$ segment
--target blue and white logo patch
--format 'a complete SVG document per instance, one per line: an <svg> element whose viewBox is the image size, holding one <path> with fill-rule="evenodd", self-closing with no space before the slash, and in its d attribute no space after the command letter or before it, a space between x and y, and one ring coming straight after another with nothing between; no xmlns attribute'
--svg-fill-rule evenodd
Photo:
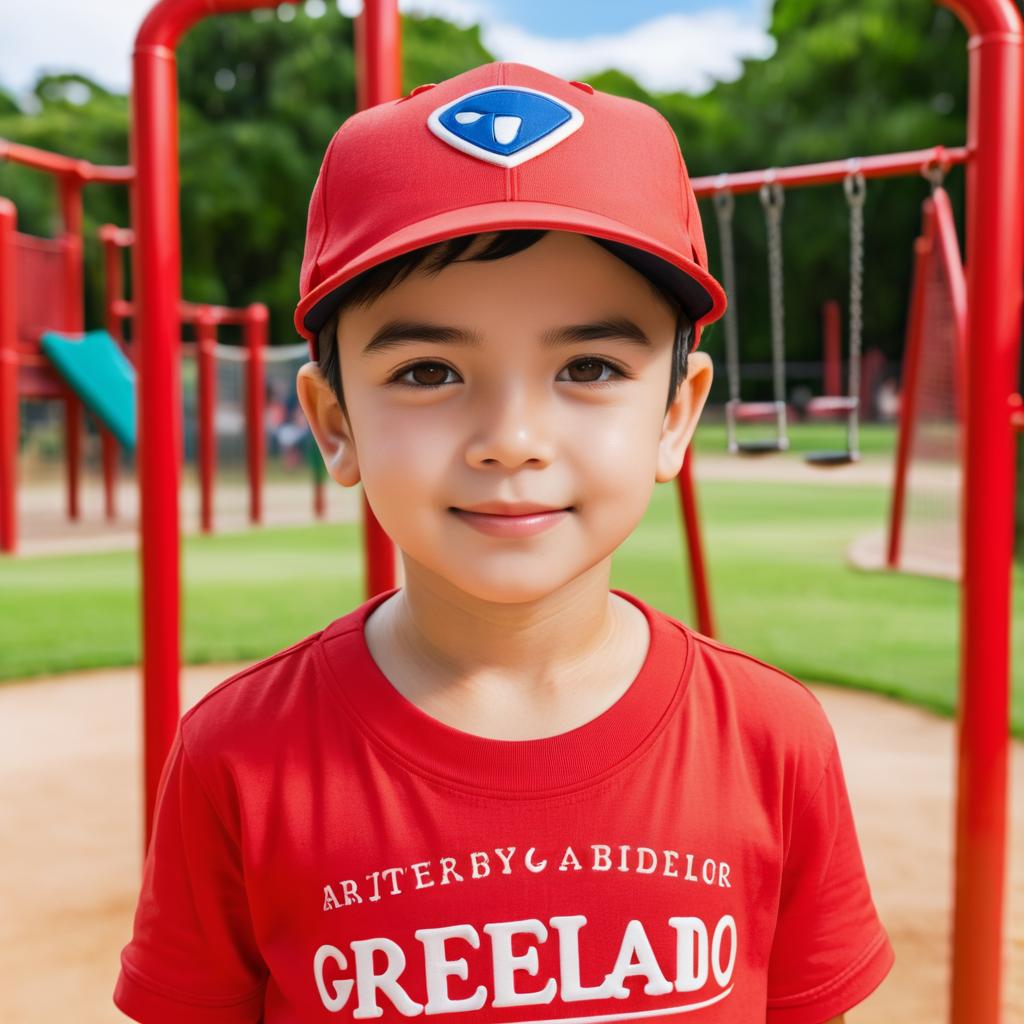
<svg viewBox="0 0 1024 1024"><path fill-rule="evenodd" d="M446 143L473 157L505 167L514 167L550 149L576 131L583 123L583 115L577 108L547 93L519 86L498 85L470 92L434 110L427 119L428 128Z"/></svg>

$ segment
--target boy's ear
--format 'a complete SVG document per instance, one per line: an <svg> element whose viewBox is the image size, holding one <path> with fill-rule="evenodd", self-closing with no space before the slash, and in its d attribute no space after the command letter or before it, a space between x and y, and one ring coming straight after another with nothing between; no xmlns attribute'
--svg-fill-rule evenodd
<svg viewBox="0 0 1024 1024"><path fill-rule="evenodd" d="M329 474L339 484L350 487L359 482L360 477L354 440L349 423L339 404L336 396L315 362L307 362L299 368L296 380L297 395Z"/></svg>
<svg viewBox="0 0 1024 1024"><path fill-rule="evenodd" d="M681 469L687 449L708 396L713 378L713 366L710 356L704 352L690 352L687 357L687 376L680 383L674 400L665 415L658 455L656 478L657 482L666 482L676 478Z"/></svg>

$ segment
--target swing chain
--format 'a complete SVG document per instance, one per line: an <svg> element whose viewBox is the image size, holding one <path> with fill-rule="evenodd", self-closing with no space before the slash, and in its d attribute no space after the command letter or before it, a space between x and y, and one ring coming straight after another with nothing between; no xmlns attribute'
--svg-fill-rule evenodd
<svg viewBox="0 0 1024 1024"><path fill-rule="evenodd" d="M734 197L731 191L723 187L715 192L713 199L718 225L718 230L722 253L723 282L728 300L727 308L724 316L726 341L727 369L730 397L733 402L738 403L740 398L739 377L740 373L737 317L738 313L735 280L735 262L732 226L734 207Z"/></svg>
<svg viewBox="0 0 1024 1024"><path fill-rule="evenodd" d="M938 187L942 187L945 174L945 167L940 163L936 162L932 162L925 165L921 170L921 174L929 181L932 195Z"/></svg>
<svg viewBox="0 0 1024 1024"><path fill-rule="evenodd" d="M784 325L784 297L781 230L782 212L784 201L784 189L778 181L772 180L762 184L759 192L765 215L769 246L769 279L774 378L774 397L777 406L785 403Z"/></svg>

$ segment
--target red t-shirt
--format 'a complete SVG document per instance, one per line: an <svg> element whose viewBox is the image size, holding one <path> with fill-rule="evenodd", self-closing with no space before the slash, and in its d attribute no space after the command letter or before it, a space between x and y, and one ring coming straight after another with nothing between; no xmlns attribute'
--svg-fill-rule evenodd
<svg viewBox="0 0 1024 1024"><path fill-rule="evenodd" d="M163 771L132 938L124 949L113 1002L143 1024L293 1024L376 1018L389 1023L423 1015L446 1022L615 1021L681 1017L696 1024L820 1024L865 999L890 971L895 955L874 907L857 839L834 733L818 700L803 684L773 667L704 636L620 589L647 616L652 638L643 667L627 691L599 716L568 732L538 739L500 740L476 736L435 720L393 687L369 655L362 623L394 590L378 594L319 632L220 683L183 716Z"/></svg>

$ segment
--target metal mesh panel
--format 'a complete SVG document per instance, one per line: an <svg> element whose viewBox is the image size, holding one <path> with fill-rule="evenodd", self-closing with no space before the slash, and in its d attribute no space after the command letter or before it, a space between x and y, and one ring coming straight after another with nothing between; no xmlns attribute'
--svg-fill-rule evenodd
<svg viewBox="0 0 1024 1024"><path fill-rule="evenodd" d="M289 346L268 346L264 352L264 392L265 478L269 484L278 479L308 478L311 471L306 446L309 442L309 428L298 402L295 381L298 368L309 360L308 345L302 343ZM244 480L246 475L246 376L249 352L244 347L218 344L216 348L217 395L214 421L217 439L217 481L222 482ZM196 364L194 358L186 358L182 365L182 382L186 461L193 464L197 457L197 432L198 424Z"/></svg>
<svg viewBox="0 0 1024 1024"><path fill-rule="evenodd" d="M35 347L41 334L48 330L63 330L68 322L65 285L66 265L63 242L58 239L49 239L15 233L15 254L18 295L17 309L18 313L17 333L21 345Z"/></svg>
<svg viewBox="0 0 1024 1024"><path fill-rule="evenodd" d="M917 369L914 419L908 465L905 508L900 563L908 569L951 578L959 577L961 556L960 523L962 476L962 419L958 395L965 382L957 379L963 368L958 353L961 349L951 287L951 274L962 274L962 268L946 264L940 244L935 238L924 286L921 346Z"/></svg>

